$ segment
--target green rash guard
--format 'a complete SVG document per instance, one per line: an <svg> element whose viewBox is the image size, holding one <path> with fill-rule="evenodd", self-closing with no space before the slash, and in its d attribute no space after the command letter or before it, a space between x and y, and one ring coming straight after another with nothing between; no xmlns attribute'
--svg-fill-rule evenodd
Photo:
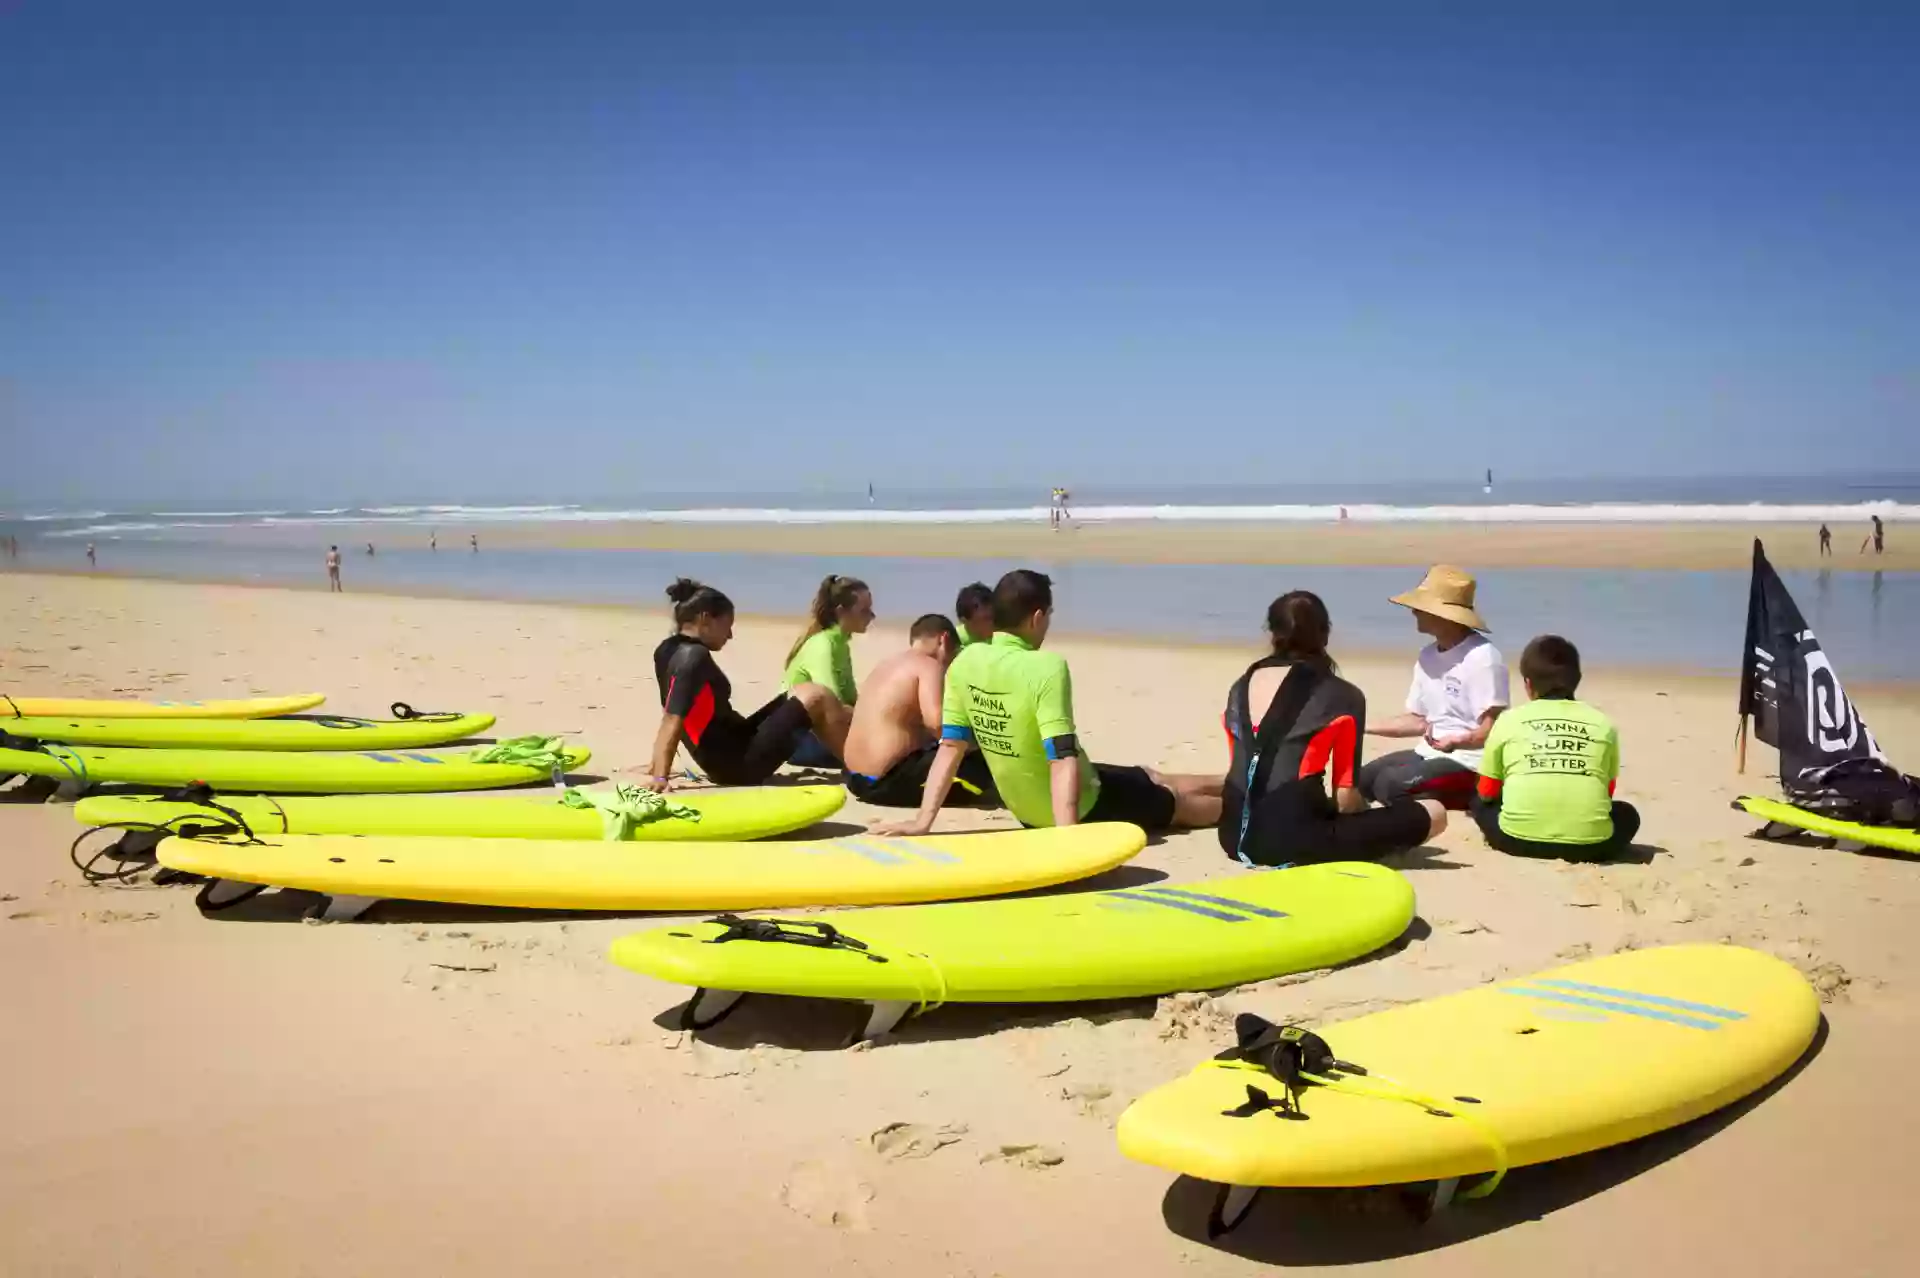
<svg viewBox="0 0 1920 1278"><path fill-rule="evenodd" d="M789 690L801 683L812 682L827 687L848 707L854 706L857 694L848 635L837 625L811 635L802 644L786 667L782 681L782 689Z"/></svg>
<svg viewBox="0 0 1920 1278"><path fill-rule="evenodd" d="M1064 657L1037 649L1017 635L999 631L990 642L978 642L963 649L950 666L944 684L942 740L965 741L981 749L1002 800L1015 817L1028 827L1053 827L1051 761L1073 750L1080 776L1079 815L1083 819L1097 801L1100 780L1075 739L1070 672Z"/></svg>
<svg viewBox="0 0 1920 1278"><path fill-rule="evenodd" d="M1482 754L1481 775L1501 782L1499 825L1507 835L1530 841L1574 845L1598 844L1612 837L1611 788L1619 769L1619 741L1616 726L1597 708L1573 699L1539 699L1504 712L1494 723Z"/></svg>

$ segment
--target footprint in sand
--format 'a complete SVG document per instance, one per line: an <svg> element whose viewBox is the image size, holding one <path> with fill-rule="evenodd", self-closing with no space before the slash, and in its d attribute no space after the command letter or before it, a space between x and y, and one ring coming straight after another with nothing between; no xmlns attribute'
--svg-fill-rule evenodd
<svg viewBox="0 0 1920 1278"><path fill-rule="evenodd" d="M792 1168L780 1188L780 1200L783 1206L814 1223L864 1233L869 1227L867 1205L874 1200L875 1192L872 1186L844 1167L818 1162L803 1162Z"/></svg>
<svg viewBox="0 0 1920 1278"><path fill-rule="evenodd" d="M980 1163L1003 1162L1028 1170L1041 1170L1059 1165L1064 1161L1065 1154L1054 1147L1035 1144L1004 1144L981 1156Z"/></svg>
<svg viewBox="0 0 1920 1278"><path fill-rule="evenodd" d="M951 1123L936 1125L913 1123L892 1123L870 1134L869 1143L874 1152L886 1160L893 1161L925 1159L940 1149L962 1140L969 1130L965 1124Z"/></svg>
<svg viewBox="0 0 1920 1278"><path fill-rule="evenodd" d="M1060 1094L1062 1098L1075 1103L1080 1113L1087 1117L1102 1117L1101 1103L1112 1097L1112 1088L1104 1083L1088 1082L1062 1087Z"/></svg>

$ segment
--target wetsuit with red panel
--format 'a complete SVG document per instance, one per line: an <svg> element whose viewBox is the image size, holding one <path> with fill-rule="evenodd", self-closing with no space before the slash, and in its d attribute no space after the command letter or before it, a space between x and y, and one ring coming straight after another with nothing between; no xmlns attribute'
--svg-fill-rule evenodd
<svg viewBox="0 0 1920 1278"><path fill-rule="evenodd" d="M708 648L693 637L677 633L664 640L654 651L654 665L664 713L682 717L681 737L708 778L726 785L757 785L768 779L791 755L799 739L811 726L805 705L783 694L749 716L742 716L731 704L731 684Z"/></svg>
<svg viewBox="0 0 1920 1278"><path fill-rule="evenodd" d="M1405 800L1358 813L1339 813L1327 785L1329 774L1335 788L1351 788L1360 763L1361 729L1367 715L1361 690L1320 665L1271 656L1256 663L1231 687L1223 720L1232 754L1225 782L1223 814L1217 830L1225 852L1248 865L1274 867L1334 860L1370 860L1423 842L1430 826L1427 814L1417 801ZM1287 674L1268 706L1249 705L1249 686L1257 670L1286 667Z"/></svg>

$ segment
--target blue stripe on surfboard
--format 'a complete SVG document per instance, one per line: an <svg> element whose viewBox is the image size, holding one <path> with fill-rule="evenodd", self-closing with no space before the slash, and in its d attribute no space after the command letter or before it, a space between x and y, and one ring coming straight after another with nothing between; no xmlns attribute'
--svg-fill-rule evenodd
<svg viewBox="0 0 1920 1278"><path fill-rule="evenodd" d="M1232 923L1248 921L1246 916L1228 913L1194 903L1168 897L1156 897L1128 892L1109 893L1110 899L1154 904Z"/></svg>
<svg viewBox="0 0 1920 1278"><path fill-rule="evenodd" d="M1534 978L1534 984L1619 998L1685 1011L1696 1012L1731 1020L1743 1020L1747 1015L1740 1011L1694 1002L1622 989L1559 979Z"/></svg>
<svg viewBox="0 0 1920 1278"><path fill-rule="evenodd" d="M1143 894L1176 897L1182 900L1218 906L1266 918L1281 919L1289 917L1287 913L1252 904L1247 902L1169 887L1150 886L1137 890Z"/></svg>
<svg viewBox="0 0 1920 1278"><path fill-rule="evenodd" d="M1515 986L1501 988L1501 993L1541 999L1669 1022L1707 1030L1718 1030L1725 1022L1704 1019L1642 1006L1581 996L1548 989Z"/></svg>
<svg viewBox="0 0 1920 1278"><path fill-rule="evenodd" d="M898 849L926 861L937 864L958 864L961 858L945 851L905 838L896 838L888 841L884 846L890 849Z"/></svg>
<svg viewBox="0 0 1920 1278"><path fill-rule="evenodd" d="M874 863L884 865L901 865L906 863L906 858L897 855L886 848L859 838L849 838L836 841L829 846L833 849L852 852L861 857Z"/></svg>

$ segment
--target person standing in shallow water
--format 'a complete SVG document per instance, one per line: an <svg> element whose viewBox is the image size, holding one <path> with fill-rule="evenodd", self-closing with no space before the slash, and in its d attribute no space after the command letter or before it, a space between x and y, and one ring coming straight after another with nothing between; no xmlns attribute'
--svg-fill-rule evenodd
<svg viewBox="0 0 1920 1278"><path fill-rule="evenodd" d="M1831 529L1823 522L1818 531L1819 554L1823 557L1830 557L1832 553L1831 548Z"/></svg>
<svg viewBox="0 0 1920 1278"><path fill-rule="evenodd" d="M341 575L341 556L337 545L331 545L325 559L325 563L330 592L342 592Z"/></svg>
<svg viewBox="0 0 1920 1278"><path fill-rule="evenodd" d="M89 542L86 548L86 555L90 568L97 568L97 555L95 543Z"/></svg>

